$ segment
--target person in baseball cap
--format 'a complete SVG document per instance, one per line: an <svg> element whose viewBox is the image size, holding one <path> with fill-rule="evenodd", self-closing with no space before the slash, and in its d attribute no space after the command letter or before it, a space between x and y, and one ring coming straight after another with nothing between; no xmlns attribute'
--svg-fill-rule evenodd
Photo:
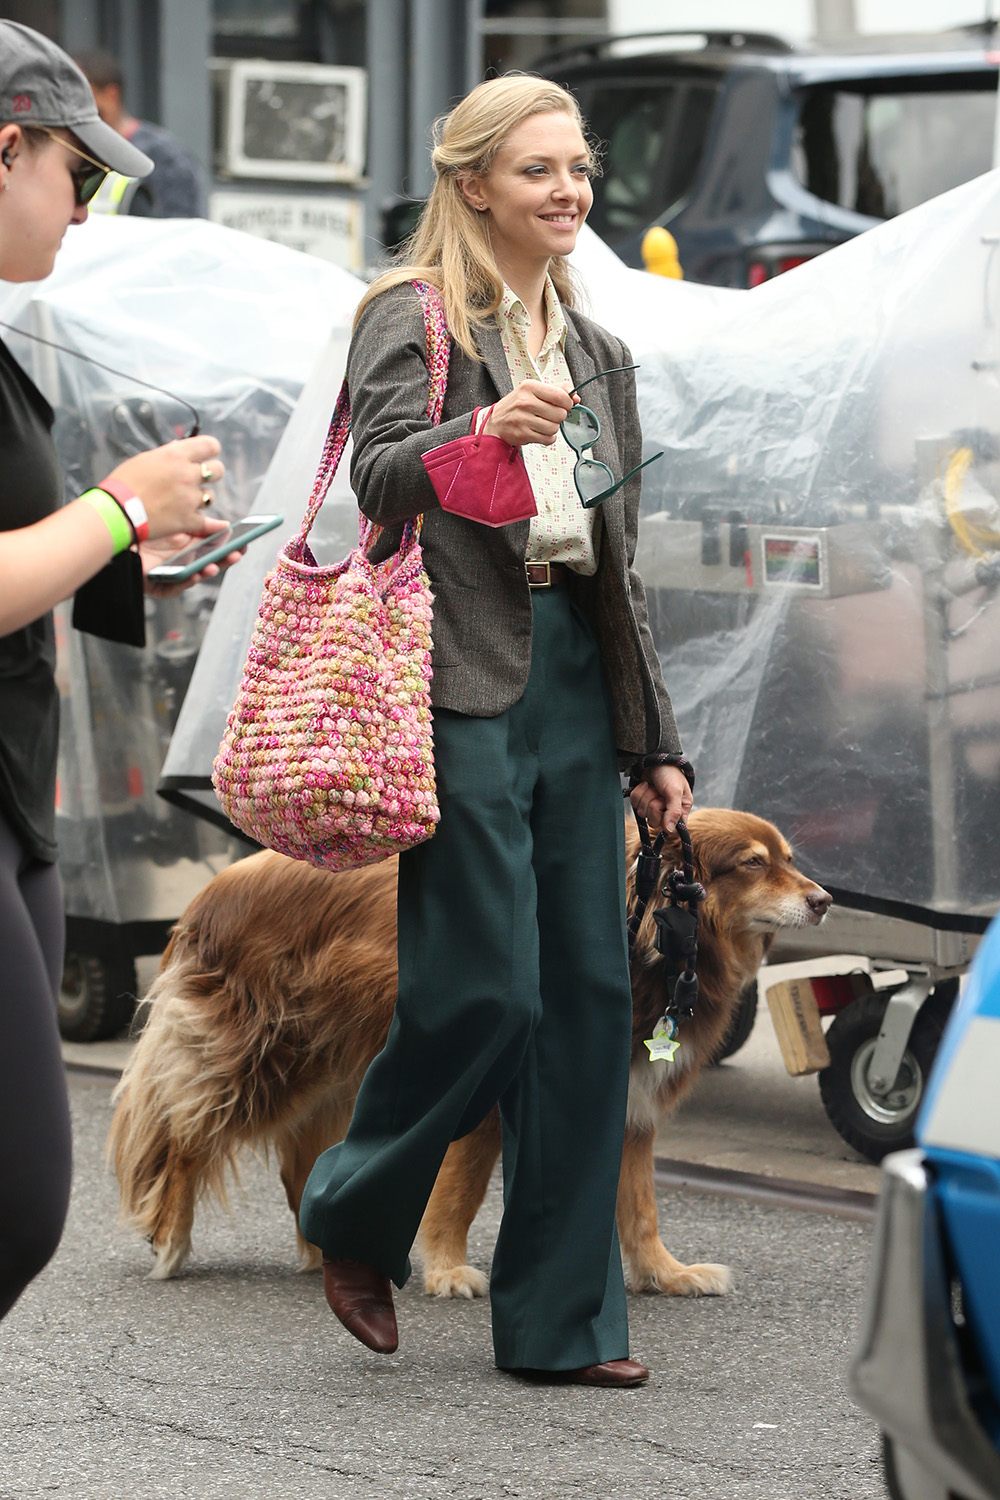
<svg viewBox="0 0 1000 1500"><path fill-rule="evenodd" d="M4 20L0 22L0 123L12 123L30 129L71 131L96 165L129 177L144 178L153 170L153 161L101 120L88 80L69 56L50 39L19 23Z"/></svg>
<svg viewBox="0 0 1000 1500"><path fill-rule="evenodd" d="M54 409L0 338L0 1320L58 1246L69 1199L71 1164L69 1107L56 1023L56 1002L62 970L65 927L57 866L55 802L59 710L53 605L75 596L74 620L82 629L138 645L143 636L145 573L168 555L226 526L205 514L225 470L216 438L200 433L129 457L77 498L65 501L65 482L52 433ZM48 276L67 228L87 220L88 205L110 170L143 177L154 163L99 118L90 86L72 60L51 41L22 25L0 20L0 281L26 283ZM145 579L147 593L164 588ZM219 571L210 563L200 577Z"/></svg>

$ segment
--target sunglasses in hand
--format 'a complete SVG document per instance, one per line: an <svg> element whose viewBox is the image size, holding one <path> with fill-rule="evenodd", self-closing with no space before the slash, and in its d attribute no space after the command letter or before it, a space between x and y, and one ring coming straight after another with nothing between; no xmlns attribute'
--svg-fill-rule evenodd
<svg viewBox="0 0 1000 1500"><path fill-rule="evenodd" d="M575 405L560 425L565 439L577 455L574 471L574 482L584 508L593 507L607 499L644 468L664 455L662 451L647 459L616 481L610 468L604 462L583 455L595 445L601 435L601 426L597 415L583 403ZM581 383L569 394L576 394L592 381L617 373L634 370L640 367L635 364L599 372Z"/></svg>

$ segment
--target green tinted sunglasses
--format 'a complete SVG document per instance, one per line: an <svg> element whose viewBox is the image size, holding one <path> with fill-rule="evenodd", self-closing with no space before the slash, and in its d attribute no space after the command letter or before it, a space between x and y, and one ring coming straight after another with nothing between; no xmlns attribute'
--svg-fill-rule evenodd
<svg viewBox="0 0 1000 1500"><path fill-rule="evenodd" d="M574 471L574 482L583 506L589 508L597 505L607 499L644 468L664 455L662 451L645 460L617 482L610 468L601 461L583 456L600 439L601 427L597 415L587 406L578 403L560 425L567 442L577 455ZM612 374L638 369L637 364L601 371L580 383L570 394L577 393L593 381Z"/></svg>
<svg viewBox="0 0 1000 1500"><path fill-rule="evenodd" d="M110 172L110 168L98 162L76 145L46 127L36 127L87 162L89 166L70 171L70 175L74 188L75 202L78 207L85 206L94 198Z"/></svg>

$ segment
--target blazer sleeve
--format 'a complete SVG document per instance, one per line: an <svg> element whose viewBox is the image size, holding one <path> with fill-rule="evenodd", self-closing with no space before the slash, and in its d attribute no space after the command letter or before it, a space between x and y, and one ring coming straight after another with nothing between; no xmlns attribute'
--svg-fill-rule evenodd
<svg viewBox="0 0 1000 1500"><path fill-rule="evenodd" d="M418 294L408 283L378 294L366 308L354 332L346 369L351 402L353 445L351 480L363 514L384 527L440 506L421 460L421 454L468 433L472 411L433 426L427 415L429 389L424 322Z"/></svg>
<svg viewBox="0 0 1000 1500"><path fill-rule="evenodd" d="M660 744L648 747L647 753L682 754L682 747L670 698L663 677L659 657L652 638L644 584L634 566L638 535L641 475L636 475L625 488L625 535L627 572L630 600L657 707L660 726ZM621 392L620 432L625 435L622 447L625 473L641 462L641 433L634 372L629 371L618 385ZM621 342L621 365L634 363L628 347Z"/></svg>

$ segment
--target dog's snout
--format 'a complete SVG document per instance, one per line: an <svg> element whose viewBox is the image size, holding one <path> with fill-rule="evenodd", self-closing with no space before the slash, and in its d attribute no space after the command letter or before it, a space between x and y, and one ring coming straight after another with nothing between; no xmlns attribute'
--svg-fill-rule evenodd
<svg viewBox="0 0 1000 1500"><path fill-rule="evenodd" d="M821 918L826 914L833 903L830 894L822 888L816 887L806 895L807 904L814 913Z"/></svg>

